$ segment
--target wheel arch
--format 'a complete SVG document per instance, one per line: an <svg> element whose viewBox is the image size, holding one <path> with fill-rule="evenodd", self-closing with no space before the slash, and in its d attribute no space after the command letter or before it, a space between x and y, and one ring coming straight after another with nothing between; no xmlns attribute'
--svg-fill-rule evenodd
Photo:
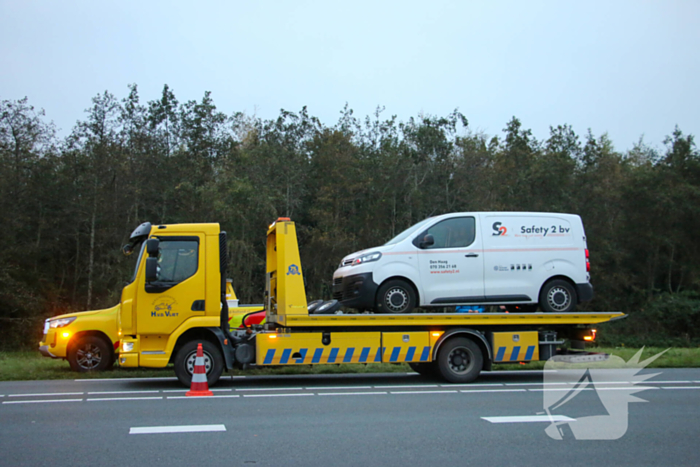
<svg viewBox="0 0 700 467"><path fill-rule="evenodd" d="M488 371L491 369L492 361L492 355L491 348L485 335L477 330L466 328L456 328L447 331L439 338L432 350L432 360L437 361L439 349L443 343L456 336L467 337L476 343L480 348L484 357L484 367L483 369Z"/></svg>
<svg viewBox="0 0 700 467"><path fill-rule="evenodd" d="M416 295L416 307L420 307L421 299L420 294L418 288L413 280L412 280L407 277L399 275L393 275L385 279L379 284L375 293L374 302L375 303L377 302L379 291L384 284L392 280L399 280L403 281L407 283L411 286L413 290Z"/></svg>
<svg viewBox="0 0 700 467"><path fill-rule="evenodd" d="M542 292L545 286L550 282L554 280L563 280L569 283L573 287L575 292L577 289L576 282L568 276L560 274L556 275L550 277L543 281L538 291L537 298L537 302L539 303ZM581 303L580 299L576 293L577 297L576 303Z"/></svg>
<svg viewBox="0 0 700 467"><path fill-rule="evenodd" d="M174 363L175 356L182 347L189 342L199 340L205 340L216 346L220 351L226 364L226 354L222 346L220 338L213 329L219 329L217 328L210 328L200 327L198 328L192 328L186 331L179 336L174 346L170 356L169 363Z"/></svg>
<svg viewBox="0 0 700 467"><path fill-rule="evenodd" d="M116 349L115 343L118 349L119 341L113 342L106 333L96 330L88 330L86 331L80 331L74 334L70 339L66 348L66 356L70 355L70 353L79 340L84 337L96 337L101 339L106 342L108 347L110 350L110 358L114 361Z"/></svg>

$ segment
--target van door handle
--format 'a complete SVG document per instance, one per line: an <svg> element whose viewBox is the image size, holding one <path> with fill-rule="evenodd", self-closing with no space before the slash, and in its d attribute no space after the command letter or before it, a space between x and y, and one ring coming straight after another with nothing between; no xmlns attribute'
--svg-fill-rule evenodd
<svg viewBox="0 0 700 467"><path fill-rule="evenodd" d="M475 253L468 253L470 254L466 254L465 257L471 258L478 257L479 255Z"/></svg>

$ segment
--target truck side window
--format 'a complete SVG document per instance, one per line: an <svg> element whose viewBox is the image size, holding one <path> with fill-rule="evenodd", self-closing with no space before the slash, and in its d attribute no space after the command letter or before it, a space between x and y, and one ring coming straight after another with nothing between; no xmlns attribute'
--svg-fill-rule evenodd
<svg viewBox="0 0 700 467"><path fill-rule="evenodd" d="M196 273L198 266L198 242L194 240L184 240L170 241L165 237L161 237L160 250L158 258L160 269L158 282L180 283L192 276Z"/></svg>
<svg viewBox="0 0 700 467"><path fill-rule="evenodd" d="M475 239L475 217L459 217L444 220L434 225L420 234L419 238L424 238L424 236L429 234L434 237L434 245L425 248L428 249L453 248L466 247L472 244Z"/></svg>

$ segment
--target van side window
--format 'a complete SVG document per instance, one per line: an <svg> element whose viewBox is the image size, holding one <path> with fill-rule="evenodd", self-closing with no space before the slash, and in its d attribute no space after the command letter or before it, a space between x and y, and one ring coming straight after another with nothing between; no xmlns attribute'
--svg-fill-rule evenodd
<svg viewBox="0 0 700 467"><path fill-rule="evenodd" d="M426 249L455 248L466 247L472 244L475 239L475 217L458 217L444 220L434 225L419 235L421 239L428 235L432 235L435 243L431 246L426 247Z"/></svg>
<svg viewBox="0 0 700 467"><path fill-rule="evenodd" d="M195 274L198 267L198 242L195 240L185 240L169 241L167 237L161 237L160 250L158 260L160 269L158 282L167 282L176 284L182 282Z"/></svg>

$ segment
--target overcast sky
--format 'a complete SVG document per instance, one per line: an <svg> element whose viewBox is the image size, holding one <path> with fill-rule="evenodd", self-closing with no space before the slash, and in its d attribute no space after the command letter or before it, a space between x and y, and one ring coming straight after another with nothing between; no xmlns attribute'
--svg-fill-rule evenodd
<svg viewBox="0 0 700 467"><path fill-rule="evenodd" d="M358 117L371 114L378 105L387 107L384 116L397 115L401 121L421 113L442 116L457 108L468 118L472 130L498 135L512 116L516 116L540 139L548 137L550 125L569 123L582 138L589 127L596 136L607 132L619 150L629 149L643 134L647 143L658 147L677 123L684 133L700 135L700 2L696 1L491 1L246 1L142 1L97 2L0 0L0 100L27 97L34 106L44 108L64 136L83 115L93 96L108 89L120 99L128 95L127 83L137 83L142 102L158 98L166 82L181 102L200 98L209 89L218 109L228 114L238 111L274 119L281 109L299 111L304 105L327 125L335 124L346 101Z"/></svg>

